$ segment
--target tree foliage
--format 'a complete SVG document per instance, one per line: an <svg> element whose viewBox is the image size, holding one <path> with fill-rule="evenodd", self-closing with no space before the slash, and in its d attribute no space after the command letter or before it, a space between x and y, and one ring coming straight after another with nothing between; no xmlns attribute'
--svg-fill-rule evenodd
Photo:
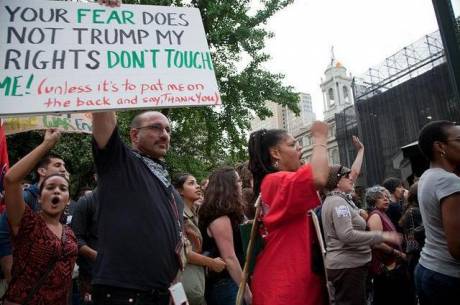
<svg viewBox="0 0 460 305"><path fill-rule="evenodd" d="M94 186L95 182L93 178L93 161L91 151L91 136L86 134L72 134L68 133L62 135L60 140L52 151L53 154L57 154L65 160L66 167L71 174L71 195L76 196L80 188L86 186ZM33 131L7 136L7 142L10 164L14 164L17 160L25 155L42 142L43 138L44 132L40 131ZM36 177L31 173L29 180L33 181Z"/></svg>
<svg viewBox="0 0 460 305"><path fill-rule="evenodd" d="M209 107L179 108L165 110L171 121L173 131L170 151L166 159L173 172L190 172L200 179L204 178L212 169L222 164L234 164L247 158L246 144L251 118L255 114L262 118L272 115L264 102L270 100L286 106L297 112L298 95L292 87L282 85L283 75L267 71L262 66L270 57L264 52L265 40L274 36L264 28L269 18L292 2L292 0L268 0L259 2L258 10L251 10L250 0L194 0L190 1L172 0L125 0L123 3L182 6L193 6L200 10L212 56L216 75L222 100L222 106L217 109ZM78 135L65 135L56 149L71 167L73 178L78 187L85 184L92 164L90 145L90 137ZM13 161L23 155L40 142L40 137L35 133L27 133L8 138ZM129 122L137 112L128 111L118 114L120 130L127 141Z"/></svg>

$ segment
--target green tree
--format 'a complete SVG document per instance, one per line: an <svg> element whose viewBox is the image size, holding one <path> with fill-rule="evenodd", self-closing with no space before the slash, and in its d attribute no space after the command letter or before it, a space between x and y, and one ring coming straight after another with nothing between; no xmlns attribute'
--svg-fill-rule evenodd
<svg viewBox="0 0 460 305"><path fill-rule="evenodd" d="M265 26L269 18L292 2L292 0L276 0L262 1L258 10L250 14L250 1L245 0L157 1L140 1L124 1L128 3L175 5L180 6L186 4L200 9L209 46L212 54L215 71L222 99L222 107L218 110L208 107L171 109L168 114L173 124L173 131L171 153L168 154L168 163L174 172L181 171L191 172L199 178L205 177L210 170L223 163L233 164L247 158L247 133L252 115L255 114L262 118L273 115L265 105L265 101L270 100L288 107L297 112L298 95L291 87L282 85L283 75L267 71L261 66L270 58L263 50L266 40L274 35L266 30ZM243 57L247 64L242 66Z"/></svg>
<svg viewBox="0 0 460 305"><path fill-rule="evenodd" d="M298 94L290 87L282 84L284 76L265 70L262 66L270 57L264 52L265 40L274 36L265 27L269 18L292 2L292 0L273 0L261 1L258 10L251 12L249 0L204 0L200 1L162 0L124 0L128 4L140 4L186 6L193 6L200 10L208 42L211 52L223 105L217 109L210 107L178 108L163 110L170 118L173 130L171 148L166 159L172 172L190 172L200 179L204 178L214 168L223 164L234 164L247 158L247 135L251 118L255 114L262 118L273 115L265 105L265 101L269 100L284 105L297 112ZM62 154L71 168L76 189L88 182L88 172L91 167L90 139L86 136L65 135L55 150ZM26 152L19 147L23 142L28 151L38 143L40 137L23 134L10 138L10 142L19 143L12 149L17 149L13 154L13 161ZM123 136L128 142L128 128L130 120L139 111L127 111L118 114L120 127Z"/></svg>
<svg viewBox="0 0 460 305"><path fill-rule="evenodd" d="M91 151L91 136L87 134L66 133L61 136L61 138L51 153L59 155L65 160L67 169L71 174L71 196L76 197L80 188L84 186L94 186L95 182L93 178L93 161ZM31 131L8 136L7 141L10 163L12 165L20 158L27 154L42 142L44 133L41 131ZM31 173L29 179L33 181L37 178Z"/></svg>

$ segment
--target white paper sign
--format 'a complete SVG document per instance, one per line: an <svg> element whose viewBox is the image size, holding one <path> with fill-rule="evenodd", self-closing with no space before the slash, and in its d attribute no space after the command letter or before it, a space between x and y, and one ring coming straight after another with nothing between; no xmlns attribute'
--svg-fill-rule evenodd
<svg viewBox="0 0 460 305"><path fill-rule="evenodd" d="M219 105L221 101L199 10L194 8L141 5L123 5L117 8L110 8L96 4L55 1L27 0L0 0L0 115L76 112L116 109L174 107L212 105Z"/></svg>
<svg viewBox="0 0 460 305"><path fill-rule="evenodd" d="M171 296L174 305L189 305L183 286L181 282L178 282L170 287L169 289Z"/></svg>

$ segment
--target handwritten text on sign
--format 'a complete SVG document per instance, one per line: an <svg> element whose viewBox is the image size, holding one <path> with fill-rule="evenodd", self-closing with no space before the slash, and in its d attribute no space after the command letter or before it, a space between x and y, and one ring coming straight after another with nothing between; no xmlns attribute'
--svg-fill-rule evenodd
<svg viewBox="0 0 460 305"><path fill-rule="evenodd" d="M136 108L167 107L214 105L221 103L211 58L199 11L195 8L126 5L113 9L94 4L31 0L27 1L0 0L0 115L9 115L54 112L65 112Z"/></svg>
<svg viewBox="0 0 460 305"><path fill-rule="evenodd" d="M23 116L2 118L3 126L6 135L14 134L27 131L54 128L61 130L62 132L77 133L84 133L91 134L92 128L91 113L67 113L69 114L64 114L36 116L25 117Z"/></svg>

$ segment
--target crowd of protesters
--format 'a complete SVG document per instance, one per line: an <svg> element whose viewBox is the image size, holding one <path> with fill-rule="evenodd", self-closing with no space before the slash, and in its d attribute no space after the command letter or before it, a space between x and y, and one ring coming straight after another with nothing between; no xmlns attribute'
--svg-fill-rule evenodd
<svg viewBox="0 0 460 305"><path fill-rule="evenodd" d="M0 245L4 290L3 304L170 304L170 286L181 282L190 305L235 305L239 286L242 280L245 255L239 226L255 217L264 248L257 254L254 271L244 286L244 303L260 305L295 304L457 304L456 288L460 288L460 236L459 223L460 177L460 127L449 121L433 121L420 130L419 148L431 162L431 167L407 191L401 179L392 177L366 189L362 204L353 201L354 184L361 172L365 145L353 136L356 156L351 168L337 164L329 164L326 151L327 125L320 121L312 125L313 155L307 164L302 163L299 143L284 130L259 130L250 135L248 146L249 162L217 168L200 185L192 174L178 174L171 180L162 160L169 149L170 133L169 120L160 112L148 111L138 115L132 120L130 132L131 148L121 141L114 112L94 113L93 152L97 176L97 189L83 189L77 202L71 201L69 193L69 176L63 159L49 153L60 138L60 131L47 130L42 143L11 167L4 179L6 210L0 223ZM323 271L315 258L315 230L309 212L315 208L321 222L326 252ZM34 169L38 181L24 188L23 181ZM253 204L260 194L261 207L257 215Z"/></svg>
<svg viewBox="0 0 460 305"><path fill-rule="evenodd" d="M82 190L77 202L71 200L69 192L69 174L61 157L49 154L61 136L59 130L47 130L42 143L12 166L4 178L6 212L0 217L0 263L3 275L2 286L3 304L14 305L141 304L158 305L181 304L179 291L183 289L191 305L235 305L240 288L246 305L397 304L415 305L458 304L460 281L460 127L449 121L434 121L421 128L418 144L431 166L411 187L396 177L387 177L381 184L367 187L362 202L358 203L355 183L361 172L365 146L356 136L351 139L356 149L356 157L350 168L339 164L329 164L327 150L328 124L316 120L311 127L313 153L307 164L301 160L301 148L293 136L281 129L257 130L250 135L248 145L249 160L241 165L217 167L200 185L191 173L177 174L171 179L164 160L170 146L171 128L168 118L159 112L149 111L137 115L130 124L130 147L122 141L114 112L93 113L93 155L98 188ZM264 247L256 254L254 271L245 283L244 265L246 257L241 235L241 225L251 220L256 226ZM24 188L23 181L35 169L36 183ZM317 260L321 242L325 244L324 260ZM319 218L321 229L318 233L311 212ZM120 5L118 0L101 1L111 6Z"/></svg>
<svg viewBox="0 0 460 305"><path fill-rule="evenodd" d="M244 251L239 228L243 222L256 217L264 240L263 251L257 255L255 270L244 290L244 302L250 304L325 304L328 298L335 304L441 304L448 304L454 300L460 277L458 215L460 128L448 121L431 122L420 131L419 146L431 163L430 169L407 191L399 178L390 177L366 190L363 205L358 207L353 199L354 184L361 171L365 146L355 137L356 158L350 169L345 166L328 164L326 151L327 125L317 121L312 125L313 153L310 163L302 164L299 144L284 130L259 130L250 135L248 147L249 161L235 168L227 166L214 170L201 186L191 174L177 174L172 184L162 159L169 149L170 129L168 118L158 112L146 112L134 117L130 131L131 149L120 140L114 112L94 114L93 151L97 173L98 189L83 191L78 201L71 203L69 192L69 174L62 159L49 153L59 139L60 132L48 129L42 143L10 169L5 177L6 213L2 215L0 242L2 270L7 287L3 304L131 304L170 304L169 286L181 281L191 304L235 304L238 287L243 278ZM324 274L315 270L314 250L315 234L308 211L319 206L325 247ZM34 168L38 181L23 190L22 181ZM256 216L253 206L255 199L261 193L261 212ZM78 280L74 280L75 261L78 265ZM81 295L72 299L71 290ZM328 285L329 295L323 292Z"/></svg>

